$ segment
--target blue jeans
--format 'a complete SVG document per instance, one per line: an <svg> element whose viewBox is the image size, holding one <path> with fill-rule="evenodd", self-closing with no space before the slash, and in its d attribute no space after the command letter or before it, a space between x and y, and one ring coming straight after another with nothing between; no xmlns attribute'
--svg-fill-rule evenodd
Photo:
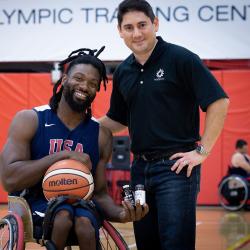
<svg viewBox="0 0 250 250"><path fill-rule="evenodd" d="M200 184L200 166L194 167L190 178L186 177L186 168L183 169L178 175L174 172L171 171L171 166L176 162L173 160L162 160L155 162L146 162L141 159L133 161L131 172L131 179L132 189L137 184L144 184L146 192L146 200L149 206L149 213L141 220L137 222L134 222L134 229L136 240L138 250L158 250L162 249L167 250L195 250L196 219L196 202Z"/></svg>

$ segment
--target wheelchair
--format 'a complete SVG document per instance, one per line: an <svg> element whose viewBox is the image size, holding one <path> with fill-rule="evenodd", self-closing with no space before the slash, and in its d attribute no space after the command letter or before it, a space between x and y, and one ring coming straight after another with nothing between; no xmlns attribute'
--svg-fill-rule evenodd
<svg viewBox="0 0 250 250"><path fill-rule="evenodd" d="M236 171L229 170L227 176L223 177L223 178L219 184L219 199L221 206L230 211L235 211L239 210L243 208L248 208L248 204L250 196L250 178L245 176L240 175L237 171Z"/></svg>
<svg viewBox="0 0 250 250"><path fill-rule="evenodd" d="M25 244L29 242L34 242L38 243L42 246L49 250L56 250L54 246L51 241L47 241L43 239L38 239L34 238L34 231L32 217L30 208L27 202L23 197L13 196L8 196L8 214L1 219L0 220L0 250L21 250L25 249ZM110 250L115 249L124 250L128 250L129 248L119 232L116 230L112 224L105 220L100 230L100 234L99 249L105 249ZM72 249L71 245L67 246L67 250Z"/></svg>

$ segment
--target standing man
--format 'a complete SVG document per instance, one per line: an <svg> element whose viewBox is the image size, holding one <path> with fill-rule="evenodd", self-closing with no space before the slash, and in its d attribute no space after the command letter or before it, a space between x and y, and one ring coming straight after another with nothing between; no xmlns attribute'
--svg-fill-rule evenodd
<svg viewBox="0 0 250 250"><path fill-rule="evenodd" d="M200 174L200 165L208 156L222 129L226 115L229 103L228 97L197 55L182 47L166 42L160 37L156 36L159 26L159 22L148 2L141 0L123 0L118 7L118 28L120 36L133 53L118 66L113 76L113 89L110 108L106 116L99 121L113 132L117 132L128 126L131 139L131 149L134 155L134 159L131 170L131 180L133 188L137 183L144 184L147 192L147 202L149 206L149 213L139 222L134 222L134 228L138 250L154 249L177 250L195 250L196 206L196 201L199 190ZM205 130L200 138L199 132L199 107L206 113Z"/></svg>
<svg viewBox="0 0 250 250"><path fill-rule="evenodd" d="M110 158L112 146L112 138L109 130L100 126L98 122L92 119L91 110L91 104L100 88L101 81L106 85L107 79L105 66L101 60L97 58L101 51L86 49L81 49L70 54L68 58L61 63L62 67L68 63L67 68L61 79L55 84L49 105L40 106L30 110L23 110L17 113L11 124L7 140L1 155L0 175L2 179L2 183L6 191L10 193L27 190L25 197L29 204L32 212L34 226L41 226L43 219L40 215L46 211L48 203L43 194L41 182L47 169L57 161L65 159L74 159L86 164L91 170L94 180L95 187L93 199L102 209L103 215L106 219L119 222L126 222L141 219L147 212L149 207L145 204L142 208L138 202L135 208L127 202L123 202L123 206L116 206L107 192L105 173L105 166ZM75 232L81 250L97 250L100 222L93 210L65 203L56 208L51 238L57 250L65 249L67 239L71 230Z"/></svg>

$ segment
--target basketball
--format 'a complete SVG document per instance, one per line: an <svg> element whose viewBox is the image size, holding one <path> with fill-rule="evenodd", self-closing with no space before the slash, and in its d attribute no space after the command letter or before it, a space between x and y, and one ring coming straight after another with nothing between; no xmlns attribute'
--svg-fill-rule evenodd
<svg viewBox="0 0 250 250"><path fill-rule="evenodd" d="M94 184L92 175L90 171L87 166L80 162L75 160L69 159L65 159L67 160L62 160L57 162L50 166L46 172L42 182L42 186L44 195L47 200L60 196L70 196L86 200L90 198L94 189Z"/></svg>

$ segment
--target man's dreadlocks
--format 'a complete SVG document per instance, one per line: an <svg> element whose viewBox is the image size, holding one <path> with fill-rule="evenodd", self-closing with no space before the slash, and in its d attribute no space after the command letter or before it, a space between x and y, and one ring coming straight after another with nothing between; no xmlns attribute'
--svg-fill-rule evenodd
<svg viewBox="0 0 250 250"><path fill-rule="evenodd" d="M106 69L104 63L98 58L99 54L103 51L105 47L104 46L99 50L100 51L83 48L71 52L67 59L66 59L59 63L59 67L63 72L64 66L68 64L68 66L66 69L65 74L68 74L72 68L76 65L81 64L90 64L97 69L101 77L99 82L98 89L99 92L100 88L101 82L103 82L105 91L106 89L106 85L108 81L108 79L106 73ZM60 86L62 81L62 77L61 77L54 86L53 89L53 95L50 99L49 104L52 110L52 111L56 112L58 107L58 103L60 102L63 90L63 86L62 85L58 92L58 87ZM91 118L92 114L91 110L91 106L87 108L86 119Z"/></svg>

